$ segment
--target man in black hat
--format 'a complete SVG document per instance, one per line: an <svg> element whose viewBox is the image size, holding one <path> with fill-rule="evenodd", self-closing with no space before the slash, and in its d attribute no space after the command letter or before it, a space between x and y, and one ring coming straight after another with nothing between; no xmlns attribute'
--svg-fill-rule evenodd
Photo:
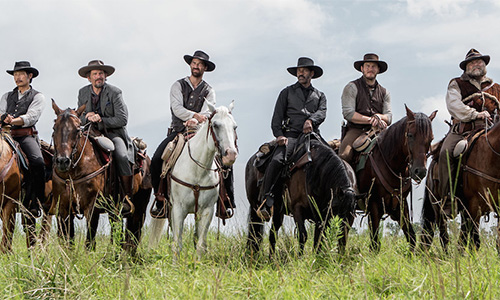
<svg viewBox="0 0 500 300"><path fill-rule="evenodd" d="M155 196L155 202L151 214L153 218L165 218L167 213L166 198L169 196L167 191L160 189L161 174L163 161L161 157L168 143L174 139L177 134L186 132L186 128L193 127L200 123L205 122L210 115L210 111L207 102L215 106L216 101L214 89L203 79L204 73L213 71L216 67L214 63L209 60L209 55L199 49L192 55L185 55L184 60L190 67L191 75L178 80L172 85L170 93L170 106L172 117L171 125L168 131L167 137L162 141L156 150L152 158L151 168L152 180ZM224 180L224 185L226 189L232 208L235 208L234 197L232 168L230 168L227 176ZM227 213L232 215L232 211Z"/></svg>
<svg viewBox="0 0 500 300"><path fill-rule="evenodd" d="M498 109L498 99L500 99L500 85L494 83L492 79L486 76L486 66L490 60L490 55L483 55L475 49L470 49L465 58L458 66L464 71L461 76L451 80L448 86L446 97L447 108L451 116L453 124L445 138L439 156L439 163L438 167L439 179L438 191L443 201L445 213L451 214L451 201L449 186L449 177L448 160L452 176L455 176L456 170L456 158L452 155L454 151L455 145L471 132L471 130L484 127L486 120L491 120L490 112L486 111L487 106L485 101L492 101ZM491 109L492 114L495 109Z"/></svg>
<svg viewBox="0 0 500 300"><path fill-rule="evenodd" d="M132 195L133 175L133 171L132 167L135 162L133 144L127 132L126 126L128 122L128 111L120 89L106 82L108 76L114 74L115 68L109 65L105 65L101 60L91 60L88 65L80 68L78 73L82 78L87 78L90 83L79 90L78 99L78 107L86 104L85 112L81 115L82 125L90 122L94 123L99 131L107 137L112 140L115 148L113 154L124 193L122 211L120 212L125 216L134 212L134 206L131 201Z"/></svg>
<svg viewBox="0 0 500 300"><path fill-rule="evenodd" d="M271 123L271 127L278 146L274 152L273 157L266 170L264 178L263 193L263 199L257 213L261 219L268 221L272 214L272 209L274 202L281 200L282 188L282 183L280 179L280 175L285 159L290 156L295 146L297 137L302 133L309 133L314 132L319 134L319 126L326 119L327 101L324 93L313 87L311 83L311 79L319 78L323 73L322 68L314 64L312 59L305 57L300 57L296 67L291 67L287 68L288 72L297 78L298 81L294 84L287 87L280 92L275 107Z"/></svg>
<svg viewBox="0 0 500 300"><path fill-rule="evenodd" d="M374 127L381 130L385 129L392 121L391 103L390 94L385 88L380 85L376 79L377 75L385 72L388 67L386 62L379 60L379 56L373 53L364 54L363 60L354 62L354 68L362 73L362 77L348 83L343 90L342 99L342 111L344 118L347 122L339 150L339 156L351 164L353 156L353 142L360 136Z"/></svg>
<svg viewBox="0 0 500 300"><path fill-rule="evenodd" d="M17 87L13 91L5 93L0 100L0 115L5 118L3 122L12 125L11 132L12 137L18 142L22 150L27 156L29 164L29 170L25 177L26 189L26 194L23 201L23 205L28 208L29 212L35 217L39 217L41 214L39 203L44 201L45 171L45 167L44 162L40 148L40 143L35 126L40 117L45 105L45 98L43 94L33 89L30 84L33 78L37 77L39 72L26 61L16 62L13 70L7 70L7 74L13 75Z"/></svg>

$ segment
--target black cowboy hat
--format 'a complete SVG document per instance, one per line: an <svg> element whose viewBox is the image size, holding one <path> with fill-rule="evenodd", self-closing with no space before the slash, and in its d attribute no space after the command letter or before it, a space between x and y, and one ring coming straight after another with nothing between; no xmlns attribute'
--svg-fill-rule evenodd
<svg viewBox="0 0 500 300"><path fill-rule="evenodd" d="M30 62L26 61L18 61L20 62L15 62L15 65L13 70L6 70L7 73L11 75L13 75L15 71L26 71L27 73L31 73L33 74L32 78L34 78L38 76L39 75L39 71L36 68L32 67L31 68Z"/></svg>
<svg viewBox="0 0 500 300"><path fill-rule="evenodd" d="M287 69L289 73L296 77L297 75L297 69L302 67L305 68L309 68L309 69L314 71L314 74L312 78L318 78L322 76L323 72L322 68L316 65L314 65L314 61L310 58L306 57L301 57L298 59L297 66L295 67L288 67Z"/></svg>
<svg viewBox="0 0 500 300"><path fill-rule="evenodd" d="M95 70L100 70L104 71L107 75L108 76L112 75L114 73L115 69L114 67L107 65L104 64L103 61L99 60L93 60L89 62L87 66L82 67L78 70L78 74L82 77L87 78L87 75L90 71Z"/></svg>
<svg viewBox="0 0 500 300"><path fill-rule="evenodd" d="M184 55L184 60L185 60L187 64L191 64L191 61L195 58L202 60L205 64L207 68L206 71L209 72L213 71L215 68L216 67L214 63L209 60L209 55L204 52L200 50L196 50L193 55Z"/></svg>
<svg viewBox="0 0 500 300"><path fill-rule="evenodd" d="M358 61L354 62L354 68L359 71L361 72L361 67L364 63L369 62L377 63L379 67L379 74L384 73L388 68L387 62L379 60L379 56L376 54L372 53L368 53L364 55L363 60Z"/></svg>
<svg viewBox="0 0 500 300"><path fill-rule="evenodd" d="M465 58L459 65L462 70L465 70L466 68L467 63L473 60L478 59L482 59L485 63L487 66L490 60L490 56L488 55L483 55L478 51L477 50L472 48L472 49L469 50L465 57Z"/></svg>

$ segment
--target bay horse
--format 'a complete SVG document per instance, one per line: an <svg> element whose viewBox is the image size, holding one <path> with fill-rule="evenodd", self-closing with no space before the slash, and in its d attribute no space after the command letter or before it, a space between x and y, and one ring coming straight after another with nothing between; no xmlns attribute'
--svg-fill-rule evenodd
<svg viewBox="0 0 500 300"><path fill-rule="evenodd" d="M340 227L341 235L339 241L339 253L343 252L346 245L348 232L352 223L356 201L353 183L350 179L344 163L330 147L315 139L310 139L310 149L311 161L304 166L295 170L285 181L285 201L275 201L271 227L269 235L270 247L270 255L274 253L279 230L282 225L285 214L293 216L298 230L299 254L302 254L307 240L307 232L305 226L305 221L310 220L315 224L314 239L314 249L319 252L324 233L331 225L331 221L334 216L339 216L342 221ZM265 174L255 166L257 153L250 157L246 165L245 176L247 198L250 204L248 222L248 229L247 248L252 252L258 252L262 241L264 224L257 213L263 191L261 182Z"/></svg>
<svg viewBox="0 0 500 300"><path fill-rule="evenodd" d="M416 243L414 230L411 224L409 216L409 206L406 200L412 188L412 179L419 182L424 178L427 172L426 168L427 156L433 136L431 123L438 111L434 111L430 116L421 113L413 113L405 104L406 116L390 126L379 134L372 149L369 153L364 168L357 172L357 180L361 195L365 195L365 204L369 222L371 242L370 249L379 252L380 244L378 229L382 218L385 213L399 223L410 246L410 250L413 251Z"/></svg>
<svg viewBox="0 0 500 300"><path fill-rule="evenodd" d="M182 247L182 236L184 221L189 213L195 214L195 231L194 238L197 255L200 259L206 249L206 238L211 220L214 214L214 206L219 196L221 166L216 165L214 160L217 154L222 158L222 163L226 166L232 165L237 158L236 135L236 123L231 113L234 107L234 101L227 108L223 106L216 108L207 102L211 114L207 121L201 124L195 135L187 140L183 150L172 169L167 178L169 186L169 213L168 218L173 234L173 249L176 259L179 255ZM153 219L150 244L154 245L161 235L166 219Z"/></svg>
<svg viewBox="0 0 500 300"><path fill-rule="evenodd" d="M111 169L110 162L102 163L99 159L99 154L90 140L90 124L81 127L80 115L86 110L84 105L75 110L68 108L62 111L52 99L52 107L56 115L53 131L53 139L55 152L54 157L53 180L53 199L57 204L57 220L59 236L73 241L75 233L74 218L82 214L86 219L88 227L86 241L86 246L90 249L95 249L95 239L100 213L108 213L111 220L119 220L117 210L120 203L120 197L115 196L120 193L117 187L114 191L107 191L106 186ZM147 206L152 188L150 181L149 166L150 160L146 157L140 170L134 171L132 204L133 202L135 209L132 215L128 216L125 235L126 241L122 245L125 250L129 250L134 253L140 239ZM104 205L97 205L98 199L103 201Z"/></svg>

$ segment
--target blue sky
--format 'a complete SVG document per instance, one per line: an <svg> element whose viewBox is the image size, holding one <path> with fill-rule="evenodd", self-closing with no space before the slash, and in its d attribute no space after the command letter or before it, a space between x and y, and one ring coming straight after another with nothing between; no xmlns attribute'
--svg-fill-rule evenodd
<svg viewBox="0 0 500 300"><path fill-rule="evenodd" d="M320 128L325 139L339 138L342 120L340 98L343 87L361 74L353 68L353 62L368 52L375 52L390 65L388 71L378 77L379 82L392 93L394 122L405 115L404 103L414 110L429 114L438 108L438 117L433 121L435 140L443 137L447 128L443 121L449 118L444 101L447 85L450 79L461 74L458 65L471 47L491 56L487 76L500 80L500 40L495 37L500 7L499 1L446 0L398 1L365 0L361 1L250 0L188 1L50 1L0 0L2 53L0 57L0 69L12 69L16 60L29 60L41 73L32 84L49 99L54 98L61 107L75 107L78 89L87 84L87 80L78 76L77 70L93 59L100 59L117 69L107 82L121 88L129 110L129 134L145 138L151 154L164 136L170 120L168 91L174 81L189 74L189 69L182 57L200 48L208 53L217 66L216 71L205 74L205 80L215 88L218 105L227 105L235 99L234 113L238 126L240 154L236 167L238 214L242 219L247 213L243 183L243 166L260 144L271 139L270 120L276 99L281 89L296 81L285 69L295 65L299 56L309 56L324 69L324 75L312 84L325 93L328 100L327 120ZM42 140L50 140L54 114L48 102L38 126ZM0 93L14 89L12 77L4 72L0 77Z"/></svg>

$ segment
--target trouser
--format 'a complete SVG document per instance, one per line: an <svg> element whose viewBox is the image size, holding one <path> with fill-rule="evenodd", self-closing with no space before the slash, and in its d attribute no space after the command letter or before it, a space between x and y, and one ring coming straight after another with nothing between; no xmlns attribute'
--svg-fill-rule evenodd
<svg viewBox="0 0 500 300"><path fill-rule="evenodd" d="M349 128L341 141L341 144L339 148L339 157L345 160L346 162L351 163L354 156L354 151L353 146L352 146L355 140L364 133L365 133L365 130L357 128Z"/></svg>
<svg viewBox="0 0 500 300"><path fill-rule="evenodd" d="M115 147L113 154L118 172L118 175L123 176L132 176L133 174L132 170L131 165L128 159L128 150L124 140L120 137L116 136L111 139Z"/></svg>
<svg viewBox="0 0 500 300"><path fill-rule="evenodd" d="M455 133L450 131L445 138L441 149L439 155L438 175L439 181L438 191L442 199L450 193L450 191L448 161L449 160L451 174L452 176L452 180L454 180L456 173L457 168L456 164L457 164L456 160L453 156L453 150L455 146L460 140L464 139L464 135Z"/></svg>
<svg viewBox="0 0 500 300"><path fill-rule="evenodd" d="M161 157L167 145L170 141L174 140L178 133L174 131L172 133L168 134L166 138L162 141L155 151L153 156L151 160L151 168L150 168L154 193L157 193L159 189L160 178L162 171L163 161Z"/></svg>
<svg viewBox="0 0 500 300"><path fill-rule="evenodd" d="M269 208L274 204L274 200L280 197L282 192L282 185L281 174L282 170L287 158L293 153L297 139L295 138L288 138L288 146L279 146L275 148L272 159L267 167L263 180L263 192L264 192L262 201L266 200L266 204Z"/></svg>
<svg viewBox="0 0 500 300"><path fill-rule="evenodd" d="M40 143L37 135L28 135L30 136L17 137L13 138L19 143L21 149L27 157L29 165L29 169L24 180L25 183L26 195L23 202L24 206L29 206L31 201L36 201L37 197L42 204L45 199L45 166L40 147Z"/></svg>

